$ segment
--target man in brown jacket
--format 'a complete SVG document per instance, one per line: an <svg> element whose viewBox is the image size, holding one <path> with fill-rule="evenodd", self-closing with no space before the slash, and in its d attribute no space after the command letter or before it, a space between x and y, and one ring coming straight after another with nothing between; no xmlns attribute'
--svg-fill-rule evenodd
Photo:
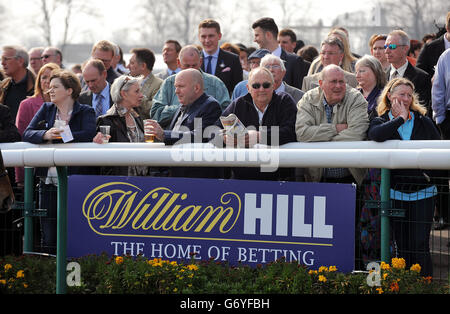
<svg viewBox="0 0 450 314"><path fill-rule="evenodd" d="M1 61L2 66L7 77L0 83L0 103L9 107L13 120L15 121L20 102L28 96L32 96L34 92L35 76L31 71L27 69L29 58L27 51L24 48L16 46L4 46Z"/></svg>

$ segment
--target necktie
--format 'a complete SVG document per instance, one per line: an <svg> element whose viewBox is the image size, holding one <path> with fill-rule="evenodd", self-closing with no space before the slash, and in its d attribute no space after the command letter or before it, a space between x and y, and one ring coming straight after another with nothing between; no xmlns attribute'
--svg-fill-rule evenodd
<svg viewBox="0 0 450 314"><path fill-rule="evenodd" d="M208 60L207 69L206 67L206 72L210 74L214 74L212 72L212 56L208 56L207 58Z"/></svg>
<svg viewBox="0 0 450 314"><path fill-rule="evenodd" d="M97 101L95 109L97 118L100 114L101 116L103 112L103 96L100 94L98 94L96 100Z"/></svg>
<svg viewBox="0 0 450 314"><path fill-rule="evenodd" d="M181 125L186 111L186 107L185 106L181 106L180 109L179 116L172 130L173 131L179 131L179 129Z"/></svg>
<svg viewBox="0 0 450 314"><path fill-rule="evenodd" d="M399 74L396 70L393 74L391 79L395 79L395 78L399 77Z"/></svg>

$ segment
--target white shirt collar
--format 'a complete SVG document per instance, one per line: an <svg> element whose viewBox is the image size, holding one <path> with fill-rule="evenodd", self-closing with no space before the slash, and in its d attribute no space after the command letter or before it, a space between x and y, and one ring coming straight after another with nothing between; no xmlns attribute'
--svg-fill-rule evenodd
<svg viewBox="0 0 450 314"><path fill-rule="evenodd" d="M282 52L281 46L279 44L278 46L273 52L272 50L272 55L274 55L278 57L280 57Z"/></svg>
<svg viewBox="0 0 450 314"><path fill-rule="evenodd" d="M399 77L403 77L408 65L408 61L406 60L405 64L404 64L400 67L397 69L394 68L391 63L390 72L390 77L392 77L395 71L397 71L399 76Z"/></svg>
<svg viewBox="0 0 450 314"><path fill-rule="evenodd" d="M256 106L254 102L253 103L253 104L257 112L259 120L259 124L261 125L262 123L263 117L266 110L268 106L265 107L264 111L262 111Z"/></svg>

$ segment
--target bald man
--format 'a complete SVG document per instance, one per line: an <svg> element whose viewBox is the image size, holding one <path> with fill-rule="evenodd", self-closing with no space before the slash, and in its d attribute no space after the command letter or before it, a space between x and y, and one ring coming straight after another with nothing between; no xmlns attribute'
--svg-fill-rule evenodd
<svg viewBox="0 0 450 314"><path fill-rule="evenodd" d="M155 120L152 120L151 127L153 134L158 140L163 141L168 145L172 145L179 141L190 143L194 141L194 133L203 131L203 129L215 123L222 112L219 103L212 97L207 95L204 91L204 86L203 77L199 70L193 69L187 69L179 72L175 78L175 92L180 105L173 118L168 129L164 130ZM195 117L201 119L201 129L195 129L194 121Z"/></svg>
<svg viewBox="0 0 450 314"><path fill-rule="evenodd" d="M155 136L159 141L163 141L167 145L172 145L198 142L207 142L210 138L203 138L203 132L206 127L213 125L218 119L222 112L219 103L212 97L207 95L204 91L204 83L202 74L199 70L190 68L180 71L175 77L175 92L179 101L180 105L173 118L168 129L164 130L155 120L151 120L150 125L151 134ZM171 167L170 172L172 177L218 178L220 175L220 168L190 167Z"/></svg>
<svg viewBox="0 0 450 314"><path fill-rule="evenodd" d="M202 76L204 85L204 90L207 95L214 97L220 105L221 109L224 110L231 102L228 91L224 83L217 77L201 71L202 58L201 53L196 46L189 45L182 48L179 55L178 60L179 67L183 70L188 69L194 69L199 70ZM175 90L175 76L173 75L166 78L153 99L153 104L150 111L150 117L158 122L164 129L168 129L173 118L180 106Z"/></svg>
<svg viewBox="0 0 450 314"><path fill-rule="evenodd" d="M332 64L325 67L322 71L319 80L319 84L320 88L313 89L304 94L304 95L297 105L298 112L295 127L298 141L303 142L351 141L363 141L366 137L366 132L369 125L367 111L368 104L360 92L346 84L344 70L336 65ZM355 168L346 169L338 168L327 168L323 169L309 168L305 181L318 181L334 183L350 183L354 182L361 184L365 174L365 169Z"/></svg>

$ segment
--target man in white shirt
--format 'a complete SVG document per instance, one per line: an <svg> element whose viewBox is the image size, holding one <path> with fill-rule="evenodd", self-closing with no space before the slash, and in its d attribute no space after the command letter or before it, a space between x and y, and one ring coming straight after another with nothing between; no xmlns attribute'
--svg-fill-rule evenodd
<svg viewBox="0 0 450 314"><path fill-rule="evenodd" d="M243 80L243 72L239 56L219 48L219 42L222 37L220 26L218 22L214 20L208 19L200 22L198 29L198 37L203 49L203 61L201 69L208 74L215 75L223 81L231 95L236 85Z"/></svg>
<svg viewBox="0 0 450 314"><path fill-rule="evenodd" d="M274 55L281 58L285 62L286 70L285 76L283 80L288 84L297 88L301 89L302 85L303 79L307 74L309 69L310 63L305 61L300 57L294 54L289 53L282 49L278 42L278 28L275 22L272 18L261 18L253 23L252 27L254 35L254 41L258 44L261 49L267 49Z"/></svg>
<svg viewBox="0 0 450 314"><path fill-rule="evenodd" d="M385 44L385 53L388 61L391 65L386 74L388 81L397 77L403 77L408 79L415 85L415 91L419 96L419 100L428 110L427 114L431 117L431 81L428 73L410 64L407 59L410 43L409 35L401 30L394 30L388 34Z"/></svg>

